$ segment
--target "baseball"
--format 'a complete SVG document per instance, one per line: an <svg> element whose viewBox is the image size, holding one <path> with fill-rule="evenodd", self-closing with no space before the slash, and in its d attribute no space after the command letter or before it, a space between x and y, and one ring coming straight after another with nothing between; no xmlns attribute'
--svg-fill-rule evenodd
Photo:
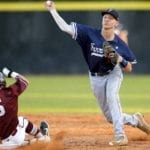
<svg viewBox="0 0 150 150"><path fill-rule="evenodd" d="M51 5L51 1L49 0L47 0L46 4L49 5Z"/></svg>

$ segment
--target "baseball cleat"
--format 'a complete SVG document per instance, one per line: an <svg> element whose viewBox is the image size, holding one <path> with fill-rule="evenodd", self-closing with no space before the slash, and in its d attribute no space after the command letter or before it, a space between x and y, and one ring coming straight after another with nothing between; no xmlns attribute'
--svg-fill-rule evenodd
<svg viewBox="0 0 150 150"><path fill-rule="evenodd" d="M49 126L47 122L43 121L40 123L40 130L43 135L44 138L40 138L39 140L43 140L47 142L51 141L50 140L49 130Z"/></svg>
<svg viewBox="0 0 150 150"><path fill-rule="evenodd" d="M115 138L111 141L109 143L110 146L120 146L127 145L128 144L128 140L126 136L119 136L117 137L113 137Z"/></svg>
<svg viewBox="0 0 150 150"><path fill-rule="evenodd" d="M136 127L147 134L150 134L150 125L148 125L144 119L143 115L142 114L138 112L139 113L135 113L134 116L138 119L138 123Z"/></svg>

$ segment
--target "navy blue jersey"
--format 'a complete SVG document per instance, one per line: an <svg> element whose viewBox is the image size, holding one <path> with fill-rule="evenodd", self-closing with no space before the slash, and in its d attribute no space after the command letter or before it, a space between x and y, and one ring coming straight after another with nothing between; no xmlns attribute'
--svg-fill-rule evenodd
<svg viewBox="0 0 150 150"><path fill-rule="evenodd" d="M75 34L73 38L76 40L81 47L83 54L90 71L93 72L98 72L102 73L111 71L114 67L114 65L110 63L107 58L104 57L103 47L103 43L105 40L101 34L101 30L99 29L93 28L88 26L75 23L73 23L73 25L75 29ZM115 37L113 41L108 41L113 47L123 58L132 63L136 63L136 59L134 55L127 45L126 45L124 41L122 41L116 34Z"/></svg>

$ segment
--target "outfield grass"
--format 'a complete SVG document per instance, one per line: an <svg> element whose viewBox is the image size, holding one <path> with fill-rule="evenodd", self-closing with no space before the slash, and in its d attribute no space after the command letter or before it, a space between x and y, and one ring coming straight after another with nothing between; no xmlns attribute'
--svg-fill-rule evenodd
<svg viewBox="0 0 150 150"><path fill-rule="evenodd" d="M45 76L26 76L30 83L28 89L20 96L19 105L19 112L24 113L102 113L98 106L97 102L94 97L91 90L89 82L88 75L84 75L60 76L54 75L56 76ZM120 93L121 102L123 107L123 111L130 113L135 113L133 112L138 111L149 114L150 112L150 76L143 76L141 75L137 76L131 75L129 76L125 75L123 83L121 88Z"/></svg>

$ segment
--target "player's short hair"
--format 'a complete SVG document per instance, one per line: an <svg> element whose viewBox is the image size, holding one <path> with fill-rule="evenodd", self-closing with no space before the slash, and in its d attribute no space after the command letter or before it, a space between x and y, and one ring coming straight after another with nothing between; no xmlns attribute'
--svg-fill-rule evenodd
<svg viewBox="0 0 150 150"><path fill-rule="evenodd" d="M104 11L103 10L101 14L102 14L103 17L105 14L109 14L115 18L117 20L119 20L119 13L114 9L108 9Z"/></svg>
<svg viewBox="0 0 150 150"><path fill-rule="evenodd" d="M0 86L6 86L6 81L4 76L2 72L0 72Z"/></svg>

